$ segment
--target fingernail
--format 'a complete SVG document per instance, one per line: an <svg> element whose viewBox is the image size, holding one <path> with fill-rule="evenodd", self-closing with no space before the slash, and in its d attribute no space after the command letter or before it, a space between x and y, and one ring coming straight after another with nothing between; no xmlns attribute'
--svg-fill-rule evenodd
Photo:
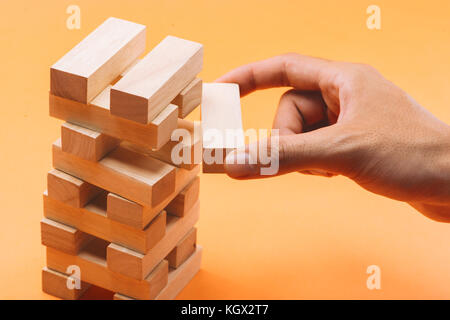
<svg viewBox="0 0 450 320"><path fill-rule="evenodd" d="M228 175L233 178L243 178L248 177L255 176L259 174L259 170L256 164L250 164L249 158L250 160L249 154L245 152L241 152L233 151L227 155L225 163L225 170Z"/></svg>

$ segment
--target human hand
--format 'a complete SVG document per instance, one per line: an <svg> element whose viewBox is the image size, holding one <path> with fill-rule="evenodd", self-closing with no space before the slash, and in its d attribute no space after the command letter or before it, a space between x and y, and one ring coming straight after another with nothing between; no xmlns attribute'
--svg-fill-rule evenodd
<svg viewBox="0 0 450 320"><path fill-rule="evenodd" d="M294 54L286 54L240 67L219 78L216 82L231 82L239 84L242 97L256 90L274 87L293 87L281 97L273 124L273 129L279 129L280 137L278 149L280 174L297 171L329 176L345 175L369 191L394 199L407 202L427 216L435 220L450 222L450 127L423 108L402 90L387 80L373 68L366 65L331 61ZM235 151L227 156L225 169L230 178L247 179L260 177L260 164L240 164L235 160L246 155Z"/></svg>

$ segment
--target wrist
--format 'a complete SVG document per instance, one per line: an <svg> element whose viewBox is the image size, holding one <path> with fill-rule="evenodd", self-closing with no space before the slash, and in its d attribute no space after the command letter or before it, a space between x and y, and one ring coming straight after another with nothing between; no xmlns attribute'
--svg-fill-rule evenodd
<svg viewBox="0 0 450 320"><path fill-rule="evenodd" d="M441 139L439 139L438 147L436 151L436 155L432 164L434 173L433 176L434 178L432 183L433 185L433 190L435 197L430 203L431 204L442 205L450 207L450 126L445 126L443 131L443 135Z"/></svg>

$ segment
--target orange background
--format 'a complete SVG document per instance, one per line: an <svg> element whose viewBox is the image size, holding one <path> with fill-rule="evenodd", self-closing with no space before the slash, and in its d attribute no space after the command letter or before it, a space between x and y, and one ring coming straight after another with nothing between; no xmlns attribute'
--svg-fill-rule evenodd
<svg viewBox="0 0 450 320"><path fill-rule="evenodd" d="M232 68L251 61L291 51L334 59L369 63L407 91L437 116L450 124L450 96L448 92L450 71L450 2L446 0L406 1L301 1L227 0L183 1L55 1L4 1L0 1L0 58L2 66L0 120L0 192L1 214L0 251L0 298L52 299L42 292L40 274L45 262L45 249L40 243L39 221L42 217L42 193L46 187L46 173L51 167L51 143L58 138L62 121L48 117L49 67L110 15L148 25L148 51L168 34L204 43L205 52L204 69L200 77L209 82ZM338 177L330 179L292 174L286 176L256 181L234 181L223 175L201 175L201 213L198 242L205 246L202 270L181 294L180 298L215 299L392 298L450 298L450 225L434 222L420 215L407 205L368 193L346 178ZM277 101L285 89L272 89L242 99L244 128L270 128ZM381 7L382 29L377 32L366 28L366 7L374 3ZM381 290L369 291L366 286L366 268L373 263L381 268ZM66 29L66 8L71 3L81 7L81 30ZM197 109L189 119L200 119Z"/></svg>

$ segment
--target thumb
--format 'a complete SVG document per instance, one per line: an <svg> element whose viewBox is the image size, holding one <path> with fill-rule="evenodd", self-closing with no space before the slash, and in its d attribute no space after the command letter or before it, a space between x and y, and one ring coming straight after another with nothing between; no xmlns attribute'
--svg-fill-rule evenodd
<svg viewBox="0 0 450 320"><path fill-rule="evenodd" d="M272 134L272 136L246 146L245 149L232 151L227 155L225 163L225 172L231 177L237 179L248 179L261 178L304 170L323 170L339 175L342 171L342 162L346 157L341 155L346 148L344 145L335 143L340 133L337 125L333 125L305 133L279 136Z"/></svg>

